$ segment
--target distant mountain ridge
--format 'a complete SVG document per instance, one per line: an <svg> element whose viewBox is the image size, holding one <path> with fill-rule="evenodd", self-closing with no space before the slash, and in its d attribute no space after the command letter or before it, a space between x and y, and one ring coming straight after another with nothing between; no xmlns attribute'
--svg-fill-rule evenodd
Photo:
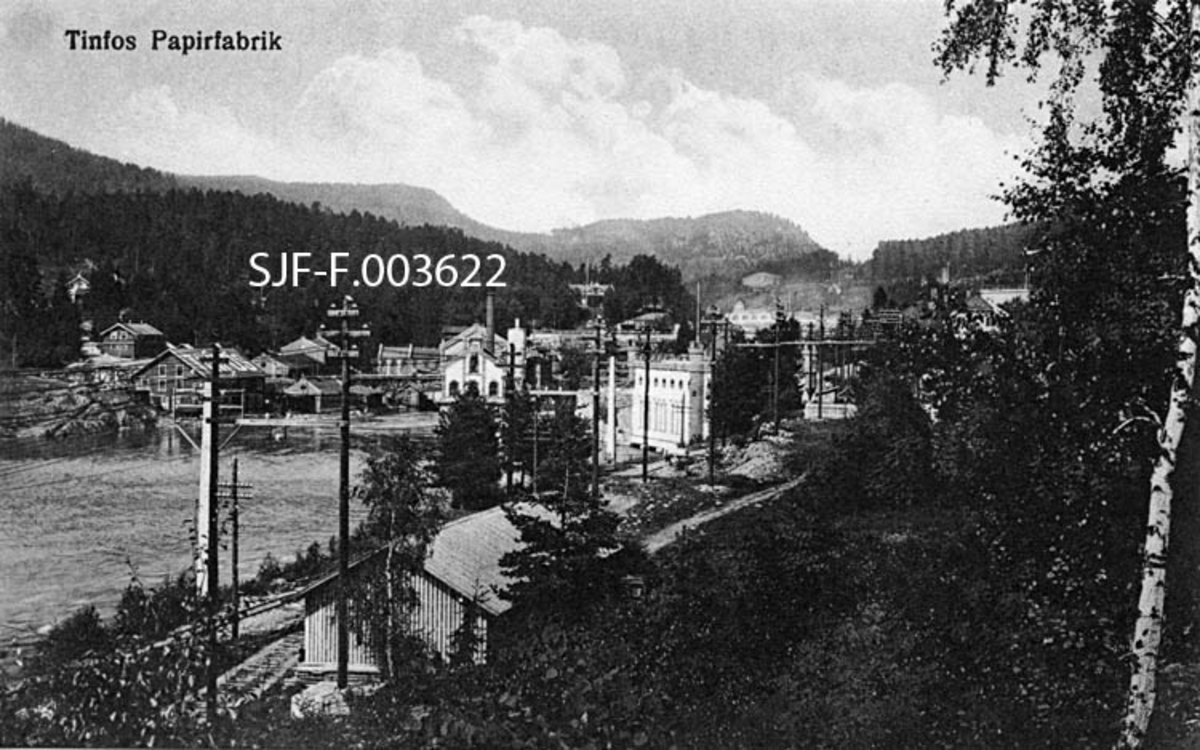
<svg viewBox="0 0 1200 750"><path fill-rule="evenodd" d="M801 227L786 219L759 211L736 210L685 218L608 219L577 227L555 229L548 234L515 232L492 227L470 218L433 190L401 183L368 185L333 183L285 183L254 176L198 176L174 175L121 162L84 151L0 119L0 179L8 181L28 176L37 190L61 194L68 192L161 191L190 188L270 195L281 200L309 206L316 204L336 213L367 213L410 226L431 225L458 228L468 235L578 265L586 262L599 263L607 256L614 263L625 263L638 254L651 255L680 269L685 280L716 276L731 280L768 266L774 271L803 273L836 262L836 256L818 245Z"/></svg>
<svg viewBox="0 0 1200 750"><path fill-rule="evenodd" d="M811 266L815 256L827 260L837 260L835 256L817 243L799 226L787 219L758 211L733 210L694 217L639 220L616 219L601 221L575 228L554 230L542 248L546 253L571 262L598 260L610 255L614 262L624 262L634 255L647 253L680 268L686 280L712 276L731 277L762 269L765 264L804 267Z"/></svg>
<svg viewBox="0 0 1200 750"><path fill-rule="evenodd" d="M461 229L465 234L489 241L496 241L522 250L529 241L525 235L488 226L471 218L457 209L445 198L431 189L401 183L371 184L279 182L255 176L190 176L177 176L183 186L209 190L226 190L250 195L265 193L285 201L308 205L316 203L337 213L368 213L409 226L434 225Z"/></svg>

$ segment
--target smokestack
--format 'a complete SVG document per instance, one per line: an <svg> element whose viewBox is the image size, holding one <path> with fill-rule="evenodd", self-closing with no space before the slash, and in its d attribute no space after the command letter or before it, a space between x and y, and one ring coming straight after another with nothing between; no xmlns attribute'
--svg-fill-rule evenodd
<svg viewBox="0 0 1200 750"><path fill-rule="evenodd" d="M490 349L494 346L495 331L494 304L493 292L489 289L486 295L486 326L487 332L486 347Z"/></svg>

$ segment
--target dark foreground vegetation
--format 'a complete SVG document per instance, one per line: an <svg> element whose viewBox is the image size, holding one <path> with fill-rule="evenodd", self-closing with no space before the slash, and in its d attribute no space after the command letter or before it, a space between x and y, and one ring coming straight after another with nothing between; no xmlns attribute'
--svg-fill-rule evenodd
<svg viewBox="0 0 1200 750"><path fill-rule="evenodd" d="M1182 275L1180 217L1178 181L1160 173L1077 194L1034 265L1035 295L992 330L965 327L945 310L875 347L854 388L860 414L822 442L797 434L795 473L808 472L806 483L768 506L731 515L653 558L593 554L621 542L612 521L586 499L587 426L570 421L554 454L563 505L577 520L566 537L529 526L546 558L507 561L530 575L487 665L433 662L412 648L394 650L391 680L371 696L354 699L351 717L291 722L281 696L205 728L180 707L208 658L200 638L147 649L152 638L135 634L6 698L0 709L0 745L132 745L158 743L335 747L1092 747L1112 745L1121 727L1150 466L1156 454L1154 406L1164 402L1173 361L1171 332L1182 286L1161 281ZM1170 665L1195 661L1200 531L1194 502L1175 509L1164 659ZM392 488L375 499L392 525L382 538L429 535L426 516L396 516L395 509L413 506L430 480L409 459L379 462L369 485ZM1184 746L1194 694L1165 694L1150 733L1159 746ZM1195 496L1197 435L1191 430L1176 475L1178 497ZM645 596L631 599L613 581L633 569L648 581ZM760 421L729 419L730 428L760 429Z"/></svg>

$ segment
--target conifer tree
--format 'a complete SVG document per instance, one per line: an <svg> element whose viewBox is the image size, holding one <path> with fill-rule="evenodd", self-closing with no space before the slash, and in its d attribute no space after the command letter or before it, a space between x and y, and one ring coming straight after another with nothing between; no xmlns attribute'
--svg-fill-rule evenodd
<svg viewBox="0 0 1200 750"><path fill-rule="evenodd" d="M493 506L500 501L500 489L498 483L502 473L496 421L486 401L475 389L467 388L442 415L436 433L438 444L435 467L438 483L451 491L456 506L469 510L478 510Z"/></svg>

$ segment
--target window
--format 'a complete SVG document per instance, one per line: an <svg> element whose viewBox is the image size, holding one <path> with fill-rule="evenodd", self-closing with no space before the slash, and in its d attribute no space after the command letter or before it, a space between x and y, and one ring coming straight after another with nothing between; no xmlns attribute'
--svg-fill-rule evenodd
<svg viewBox="0 0 1200 750"><path fill-rule="evenodd" d="M489 397L496 397L499 395L498 388L498 382L494 381L489 383L487 389Z"/></svg>
<svg viewBox="0 0 1200 750"><path fill-rule="evenodd" d="M468 360L468 370L469 374L476 374L479 370L479 354L471 354Z"/></svg>
<svg viewBox="0 0 1200 750"><path fill-rule="evenodd" d="M458 381L452 380L449 385L449 395L452 397L458 397L460 388Z"/></svg>

